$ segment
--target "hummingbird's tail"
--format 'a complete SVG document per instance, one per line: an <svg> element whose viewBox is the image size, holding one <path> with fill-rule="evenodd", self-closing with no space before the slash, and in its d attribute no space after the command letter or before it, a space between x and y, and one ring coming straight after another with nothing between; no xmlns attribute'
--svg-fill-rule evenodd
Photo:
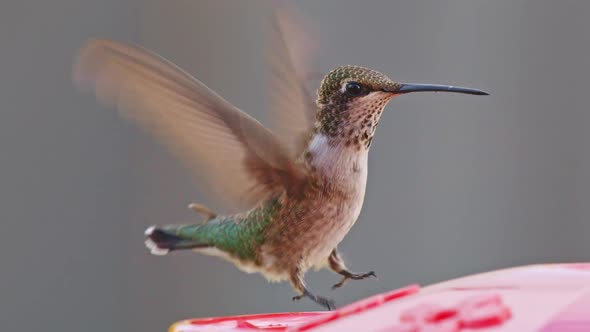
<svg viewBox="0 0 590 332"><path fill-rule="evenodd" d="M252 260L256 259L259 247L263 244L267 227L272 221L280 206L277 198L259 206L245 213L221 216L211 215L204 223L184 225L172 225L160 227L152 226L145 231L146 238L145 243L153 255L164 255L172 251L179 250L192 249L204 254L224 257L229 256L236 259L245 260Z"/></svg>
<svg viewBox="0 0 590 332"><path fill-rule="evenodd" d="M202 239L192 237L188 237L180 232L183 228L190 227L196 230L200 225L192 225L190 226L177 226L179 227L170 226L163 228L158 228L154 226L149 227L145 232L146 239L144 243L153 255L165 255L171 251L175 250L194 249L210 247L214 245Z"/></svg>

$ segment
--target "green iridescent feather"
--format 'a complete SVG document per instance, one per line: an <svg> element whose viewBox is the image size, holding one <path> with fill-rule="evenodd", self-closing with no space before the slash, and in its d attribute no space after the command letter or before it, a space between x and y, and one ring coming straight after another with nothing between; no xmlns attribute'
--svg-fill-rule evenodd
<svg viewBox="0 0 590 332"><path fill-rule="evenodd" d="M176 226L169 226L162 229L165 233L179 237L183 241L189 241L195 245L206 246L211 246L235 256L241 259L252 260L255 258L257 248L264 242L264 229L270 224L280 208L280 204L278 199L272 199L244 214L233 215L229 216L219 216L212 219L203 224Z"/></svg>

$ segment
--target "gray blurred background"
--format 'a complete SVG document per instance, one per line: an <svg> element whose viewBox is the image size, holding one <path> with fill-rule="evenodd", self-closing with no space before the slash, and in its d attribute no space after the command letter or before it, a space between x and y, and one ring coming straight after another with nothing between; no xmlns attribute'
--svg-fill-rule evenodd
<svg viewBox="0 0 590 332"><path fill-rule="evenodd" d="M257 275L243 274L222 260L185 253L164 257L149 256L143 245L143 229L150 224L199 220L185 206L192 201L209 203L202 188L190 182L187 172L162 148L112 111L97 105L92 95L77 93L70 81L70 68L76 51L86 39L98 36L139 43L172 60L244 110L261 119L265 95L263 45L271 8L268 1L176 1L102 0L6 1L0 3L0 150L2 154L0 178L0 218L3 232L0 244L0 324L2 330L87 331L162 331L175 320L200 316L321 309L309 301L291 302L292 291L287 284L269 284ZM399 97L386 109L371 151L367 196L360 219L340 246L352 271L376 270L380 279L352 283L333 293L329 287L340 278L326 271L306 275L311 290L334 298L339 305L411 283L427 284L471 273L529 263L590 260L590 131L587 82L590 75L590 1L456 1L297 1L298 7L316 25L321 46L318 59L322 74L341 64L357 64L381 70L399 81L445 83L489 90L489 98L444 94L418 94Z"/></svg>

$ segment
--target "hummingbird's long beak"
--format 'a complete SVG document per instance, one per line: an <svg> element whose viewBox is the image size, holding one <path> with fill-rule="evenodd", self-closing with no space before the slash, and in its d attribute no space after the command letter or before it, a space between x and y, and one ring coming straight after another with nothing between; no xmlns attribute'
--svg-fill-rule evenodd
<svg viewBox="0 0 590 332"><path fill-rule="evenodd" d="M489 95L486 92L479 90L463 87L459 87L443 85L424 84L399 83L396 88L392 89L387 89L384 91L398 94L402 94L414 92L450 92L467 94L478 95Z"/></svg>

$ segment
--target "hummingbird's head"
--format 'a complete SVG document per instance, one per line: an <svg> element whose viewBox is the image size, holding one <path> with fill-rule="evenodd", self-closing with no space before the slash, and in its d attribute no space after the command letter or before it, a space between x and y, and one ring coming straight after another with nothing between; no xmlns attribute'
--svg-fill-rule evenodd
<svg viewBox="0 0 590 332"><path fill-rule="evenodd" d="M441 85L397 83L381 73L367 68L349 65L336 68L327 74L322 81L318 92L316 122L316 131L348 146L354 146L360 148L370 146L374 131L383 110L389 101L397 95L413 92L430 91L437 91L463 93L479 95L488 95L484 92L472 89Z"/></svg>
<svg viewBox="0 0 590 332"><path fill-rule="evenodd" d="M393 81L383 74L379 72L366 68L357 66L341 66L328 73L324 78L318 91L318 104L322 105L329 104L347 104L353 101L362 99L370 94L382 92L386 90L393 91L397 88L399 84ZM387 94L391 98L393 94ZM386 94L381 95L384 99Z"/></svg>

